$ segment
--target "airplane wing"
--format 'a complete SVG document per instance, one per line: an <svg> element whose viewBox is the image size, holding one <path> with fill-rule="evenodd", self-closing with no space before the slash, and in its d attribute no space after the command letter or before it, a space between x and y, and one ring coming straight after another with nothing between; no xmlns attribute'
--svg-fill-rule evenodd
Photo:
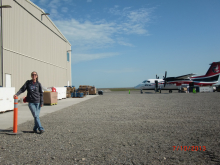
<svg viewBox="0 0 220 165"><path fill-rule="evenodd" d="M176 77L174 78L179 79L187 79L192 76L196 74L191 74L193 73L189 74Z"/></svg>

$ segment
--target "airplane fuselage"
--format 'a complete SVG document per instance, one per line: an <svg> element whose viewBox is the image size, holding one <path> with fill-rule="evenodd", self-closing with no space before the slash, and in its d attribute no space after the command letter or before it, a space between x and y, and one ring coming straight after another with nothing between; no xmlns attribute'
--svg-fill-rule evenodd
<svg viewBox="0 0 220 165"><path fill-rule="evenodd" d="M220 68L219 70L220 62L213 62L209 68L206 74L201 76L192 77L192 75L196 75L194 74L189 74L176 77L166 77L166 71L165 74L165 78L163 79L149 79L144 81L140 84L135 87L135 89L146 90L152 90L156 89L155 82L156 80L158 83L158 88L162 90L175 90L180 89L180 88L183 84L191 86L189 85L195 86L193 85L204 86L211 86L214 84L218 83L218 79L220 74ZM165 86L164 84L165 82Z"/></svg>
<svg viewBox="0 0 220 165"><path fill-rule="evenodd" d="M146 90L154 90L155 88L155 81L158 81L158 88L162 90L177 90L180 88L174 84L169 83L168 82L164 88L164 80L162 79L148 79L144 81L140 84L134 87L135 89Z"/></svg>
<svg viewBox="0 0 220 165"><path fill-rule="evenodd" d="M169 77L169 81L164 88L164 82L166 82L162 79L148 79L144 81L140 84L136 86L135 85L135 89L146 90L154 90L155 88L155 81L158 81L158 88L162 90L179 90L181 86L181 85L185 84L183 85L194 83L194 85L201 86L211 86L214 84L218 83L218 81L219 75L213 75L215 76L204 77L206 76L192 77L191 77L187 79L177 79L174 77Z"/></svg>

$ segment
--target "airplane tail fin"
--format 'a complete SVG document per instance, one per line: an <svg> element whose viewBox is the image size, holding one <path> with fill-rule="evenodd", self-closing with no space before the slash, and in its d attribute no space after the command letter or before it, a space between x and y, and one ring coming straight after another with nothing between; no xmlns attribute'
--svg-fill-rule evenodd
<svg viewBox="0 0 220 165"><path fill-rule="evenodd" d="M205 76L210 76L220 74L220 62L214 62L209 65L211 65Z"/></svg>

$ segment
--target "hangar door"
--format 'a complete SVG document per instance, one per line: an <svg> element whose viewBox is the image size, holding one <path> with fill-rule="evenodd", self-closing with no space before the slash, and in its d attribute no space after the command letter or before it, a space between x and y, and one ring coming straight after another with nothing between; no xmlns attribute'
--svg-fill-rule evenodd
<svg viewBox="0 0 220 165"><path fill-rule="evenodd" d="M10 74L6 74L6 87L11 87L11 75Z"/></svg>

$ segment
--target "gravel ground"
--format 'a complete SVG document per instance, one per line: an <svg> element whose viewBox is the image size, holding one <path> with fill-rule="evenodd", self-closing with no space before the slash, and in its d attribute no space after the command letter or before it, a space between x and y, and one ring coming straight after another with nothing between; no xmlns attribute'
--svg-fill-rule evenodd
<svg viewBox="0 0 220 165"><path fill-rule="evenodd" d="M18 126L19 130L24 132L23 134L14 136L5 134L5 132L0 132L0 164L65 164L95 164L124 164L128 165L149 164L220 164L220 122L219 118L220 114L220 93L202 93L192 94L178 93L174 92L170 94L165 91L160 94L155 94L150 90L141 95L138 91L132 91L130 95L126 92L110 92L103 95L53 113L45 116L41 117L42 124L46 131L44 134L29 133L32 131L33 121L27 122ZM198 147L199 151L188 151L188 146L202 146ZM173 146L187 146L187 152L180 148L173 150ZM205 145L206 151L203 150Z"/></svg>

